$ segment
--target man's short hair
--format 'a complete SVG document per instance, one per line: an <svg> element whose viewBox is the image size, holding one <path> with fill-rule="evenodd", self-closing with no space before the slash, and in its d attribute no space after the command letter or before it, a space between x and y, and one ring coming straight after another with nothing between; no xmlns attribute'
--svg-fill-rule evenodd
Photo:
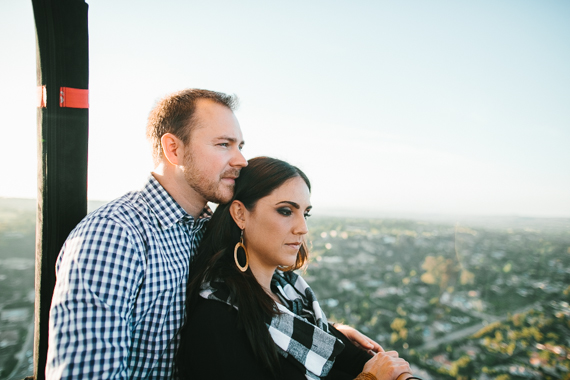
<svg viewBox="0 0 570 380"><path fill-rule="evenodd" d="M146 135L152 145L152 152L153 160L155 165L159 164L163 156L161 141L162 136L167 133L171 133L181 140L186 146L189 141L191 131L194 125L193 119L196 107L196 101L199 99L208 99L225 106L234 111L238 104L238 98L234 95L229 95L218 92L200 89L187 89L171 94L159 100L149 116Z"/></svg>

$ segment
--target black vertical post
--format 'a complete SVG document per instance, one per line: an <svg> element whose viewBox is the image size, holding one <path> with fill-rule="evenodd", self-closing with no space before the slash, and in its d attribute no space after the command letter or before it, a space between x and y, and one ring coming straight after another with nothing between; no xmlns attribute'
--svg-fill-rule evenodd
<svg viewBox="0 0 570 380"><path fill-rule="evenodd" d="M49 312L55 280L55 262L60 249L68 234L87 213L87 202L88 95L88 6L84 0L32 0L36 27L37 55L37 79L39 100L38 117L38 202L36 244L34 367L35 380L44 380L48 341L48 324Z"/></svg>

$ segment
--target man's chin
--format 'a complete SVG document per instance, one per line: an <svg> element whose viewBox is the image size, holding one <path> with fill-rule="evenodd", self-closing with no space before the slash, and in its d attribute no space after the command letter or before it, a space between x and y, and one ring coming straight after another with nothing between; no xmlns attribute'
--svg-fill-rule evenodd
<svg viewBox="0 0 570 380"><path fill-rule="evenodd" d="M227 188L221 191L216 192L215 197L214 199L210 200L210 202L212 202L220 204L224 204L230 202L233 196L233 187L232 185L231 189Z"/></svg>

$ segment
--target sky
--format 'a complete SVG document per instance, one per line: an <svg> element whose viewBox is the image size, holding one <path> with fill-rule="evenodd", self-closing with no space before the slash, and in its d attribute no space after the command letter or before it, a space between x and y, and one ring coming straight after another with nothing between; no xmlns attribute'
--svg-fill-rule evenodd
<svg viewBox="0 0 570 380"><path fill-rule="evenodd" d="M350 1L167 1L89 0L90 65L89 200L111 200L142 185L152 169L149 146L145 138L146 117L157 100L166 94L189 87L205 88L239 95L241 105L236 113L245 136L245 158L266 155L286 160L302 168L312 181L313 214L395 215L426 214L548 217L570 217L570 3L565 1ZM36 84L35 30L31 1L0 1L0 141L0 197L35 197L37 191Z"/></svg>

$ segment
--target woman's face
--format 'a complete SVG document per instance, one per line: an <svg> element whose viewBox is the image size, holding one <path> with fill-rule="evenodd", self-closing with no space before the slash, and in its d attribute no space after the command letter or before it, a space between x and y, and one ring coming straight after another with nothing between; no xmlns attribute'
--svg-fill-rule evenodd
<svg viewBox="0 0 570 380"><path fill-rule="evenodd" d="M252 211L245 210L244 240L249 256L249 264L254 272L259 269L273 272L277 266L290 266L295 264L298 252L308 231L306 223L306 219L312 206L310 204L310 193L308 187L301 177L295 177L288 180L266 197L259 199Z"/></svg>

